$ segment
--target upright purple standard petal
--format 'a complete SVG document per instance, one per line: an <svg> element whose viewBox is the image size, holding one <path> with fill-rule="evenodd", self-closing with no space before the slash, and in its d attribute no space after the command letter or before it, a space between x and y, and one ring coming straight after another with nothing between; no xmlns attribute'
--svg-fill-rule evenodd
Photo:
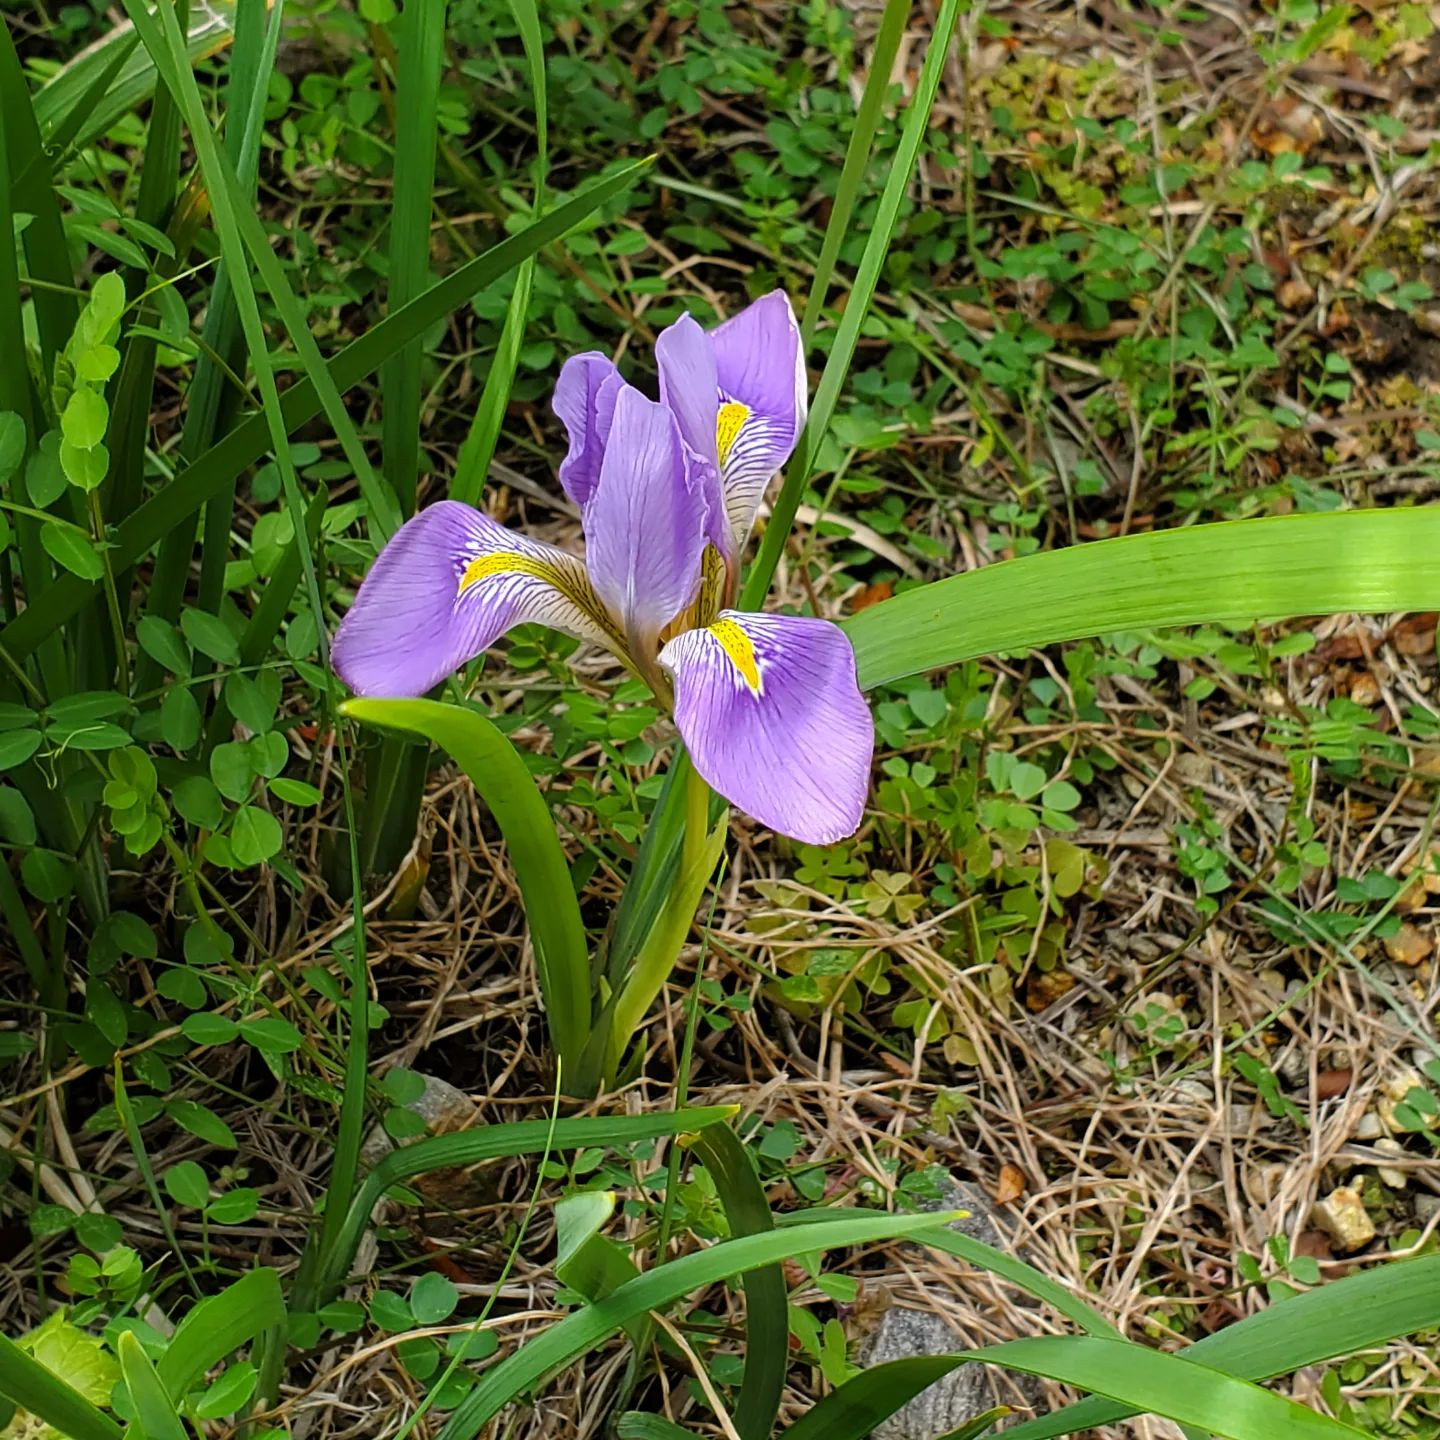
<svg viewBox="0 0 1440 1440"><path fill-rule="evenodd" d="M573 356L563 365L552 400L552 408L564 424L569 435L569 450L559 469L559 478L566 493L582 510L593 494L598 481L605 442L608 437L615 399L624 383L610 360L596 351Z"/></svg>
<svg viewBox="0 0 1440 1440"><path fill-rule="evenodd" d="M442 501L425 509L401 527L382 550L335 635L332 653L336 672L358 695L388 697L419 696L478 654L514 625L534 621L613 648L620 642L577 557L509 531L479 511L458 502Z"/></svg>
<svg viewBox="0 0 1440 1440"><path fill-rule="evenodd" d="M717 418L720 402L716 365L711 340L688 313L665 329L656 340L656 353L661 401L674 412L683 438L695 457L695 473L705 493L708 507L707 537L723 557L731 558L736 550L726 515L720 479L717 431Z"/></svg>
<svg viewBox="0 0 1440 1440"><path fill-rule="evenodd" d="M807 379L798 327L789 300L783 291L775 291L756 301L710 334L721 401L717 413L717 448L724 485L728 517L738 543L743 546L769 482L787 462L804 426L807 410Z"/></svg>
<svg viewBox="0 0 1440 1440"><path fill-rule="evenodd" d="M620 619L635 656L643 662L661 631L692 599L698 588L706 515L705 497L692 469L674 413L626 384L617 395L598 485L584 513L587 564L594 587L612 614Z"/></svg>
<svg viewBox="0 0 1440 1440"><path fill-rule="evenodd" d="M857 686L853 651L842 630L823 620L724 611L713 625L674 637L658 658L675 683L675 720L700 775L718 792L773 830L811 844L831 843L855 832L862 817L874 745L872 716Z"/></svg>

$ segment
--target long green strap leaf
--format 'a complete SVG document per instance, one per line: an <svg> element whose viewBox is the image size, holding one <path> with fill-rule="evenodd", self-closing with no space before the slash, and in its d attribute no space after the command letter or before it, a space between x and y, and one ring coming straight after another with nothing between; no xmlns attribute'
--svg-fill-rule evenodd
<svg viewBox="0 0 1440 1440"><path fill-rule="evenodd" d="M1122 1339L1119 1331L1107 1320L1064 1286L1017 1257L953 1229L946 1229L927 1236L925 1243L1005 1279L1048 1305L1087 1333L1103 1338ZM821 1208L776 1216L780 1228L805 1227L815 1223L827 1213ZM797 1248L806 1248L804 1241L797 1241Z"/></svg>
<svg viewBox="0 0 1440 1440"><path fill-rule="evenodd" d="M345 1279L374 1206L388 1188L415 1175L507 1157L599 1146L621 1146L699 1129L733 1119L738 1106L715 1106L631 1116L601 1116L515 1122L470 1131L426 1137L392 1151L365 1177L350 1207L331 1254L325 1257L320 1294L324 1296Z"/></svg>
<svg viewBox="0 0 1440 1440"><path fill-rule="evenodd" d="M915 93L905 116L900 143L886 183L868 241L796 453L789 466L766 527L761 548L743 587L741 606L746 609L758 609L765 599L816 455L835 408L889 250L890 243L928 125L960 9L959 0L942 0Z"/></svg>
<svg viewBox="0 0 1440 1440"><path fill-rule="evenodd" d="M778 1264L749 1271L742 1280L746 1301L746 1322L743 1379L732 1419L742 1440L769 1440L778 1412L790 1360L788 1298L783 1272ZM714 1180L732 1236L762 1234L774 1230L772 1212L749 1151L730 1127L712 1126L699 1133L692 1143Z"/></svg>
<svg viewBox="0 0 1440 1440"><path fill-rule="evenodd" d="M1161 1415L1228 1440L1357 1440L1363 1432L1232 1375L1194 1362L1184 1355L1161 1352L1131 1342L1087 1336L1047 1336L954 1353L956 1358L993 1364L1065 1383L1133 1405L1135 1410Z"/></svg>
<svg viewBox="0 0 1440 1440"><path fill-rule="evenodd" d="M335 356L327 366L334 384L341 393L374 373L388 356L546 244L556 240L626 188L651 161L648 157L595 185L454 272L395 315L388 316ZM265 416L256 413L244 421L117 527L112 555L116 571L133 565L176 526L187 522L202 505L270 449ZM67 574L50 587L43 611L26 611L0 631L0 644L18 659L27 656L96 594L97 585ZM286 389L280 404L290 434L321 413L316 391L308 377Z"/></svg>
<svg viewBox="0 0 1440 1440"><path fill-rule="evenodd" d="M6 1337L0 1334L0 1395L52 1426L70 1440L121 1440L122 1428L82 1395Z"/></svg>
<svg viewBox="0 0 1440 1440"><path fill-rule="evenodd" d="M629 1321L715 1283L788 1258L794 1251L794 1236L781 1230L729 1240L663 1264L619 1288L609 1298L575 1313L544 1331L486 1372L440 1432L439 1440L473 1440L483 1426L511 1401L535 1388L560 1369L591 1351ZM948 1214L900 1216L853 1211L847 1215L814 1224L806 1232L806 1250L817 1253L901 1238L924 1240L929 1231L959 1217Z"/></svg>
<svg viewBox="0 0 1440 1440"><path fill-rule="evenodd" d="M861 612L843 623L855 649L861 688L869 688L966 659L1124 630L1207 623L1245 623L1296 616L1440 609L1440 506L1284 516L1225 522L1099 541L1012 560L922 586Z"/></svg>
<svg viewBox="0 0 1440 1440"><path fill-rule="evenodd" d="M1391 1262L1331 1282L1283 1301L1195 1343L1179 1354L1246 1379L1263 1380L1386 1344L1396 1338L1440 1325L1440 1254ZM1092 1398L1007 1431L1007 1440L1046 1440L1109 1425L1135 1414L1136 1410Z"/></svg>
<svg viewBox="0 0 1440 1440"><path fill-rule="evenodd" d="M923 1391L968 1361L949 1355L923 1355L886 1362L866 1368L816 1403L802 1418L783 1431L783 1440L865 1440L879 1424L896 1413ZM971 1423L984 1425L974 1433L981 1434L999 1415L993 1411Z"/></svg>
<svg viewBox="0 0 1440 1440"><path fill-rule="evenodd" d="M566 858L557 838L553 817L530 771L510 740L479 712L431 700L354 699L342 705L342 713L361 722L407 732L440 745L461 765L494 815L509 849L534 945L538 975L553 1046L561 1065L561 1083L576 1073L589 1034L591 1018L588 944Z"/></svg>

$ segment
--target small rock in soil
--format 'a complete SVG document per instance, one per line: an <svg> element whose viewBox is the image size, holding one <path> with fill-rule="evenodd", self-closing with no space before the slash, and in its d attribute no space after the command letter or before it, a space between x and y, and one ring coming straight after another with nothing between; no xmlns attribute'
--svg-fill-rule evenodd
<svg viewBox="0 0 1440 1440"><path fill-rule="evenodd" d="M1025 1418L1024 1410L1038 1404L1043 1396L1039 1382L972 1364L961 1365L874 1429L873 1440L936 1440L995 1406L1005 1404L1017 1407L1016 1424ZM936 1311L911 1309L896 1305L885 1310L859 1348L861 1364L868 1367L899 1359L944 1354L973 1347L973 1341ZM970 1213L949 1228L1007 1253L1013 1248L988 1197L978 1185L955 1181L929 1209L963 1209ZM936 1295L940 1306L954 1303L947 1291Z"/></svg>

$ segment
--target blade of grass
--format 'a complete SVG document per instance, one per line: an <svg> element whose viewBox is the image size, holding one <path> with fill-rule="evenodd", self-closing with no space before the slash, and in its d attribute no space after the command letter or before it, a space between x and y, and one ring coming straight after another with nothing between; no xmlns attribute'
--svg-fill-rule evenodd
<svg viewBox="0 0 1440 1440"><path fill-rule="evenodd" d="M1115 538L1019 558L919 587L849 618L843 625L855 647L861 686L868 688L980 655L1002 653L1122 630L1206 623L1239 623L1306 615L1440 609L1440 571L1426 560L1440 549L1440 506L1399 509L1305 514L1232 521Z"/></svg>
<svg viewBox="0 0 1440 1440"><path fill-rule="evenodd" d="M737 1106L716 1106L634 1116L607 1116L519 1122L488 1126L483 1129L423 1138L389 1153L363 1180L330 1253L325 1257L319 1275L319 1294L322 1298L344 1282L375 1204L391 1186L414 1176L438 1170L512 1156L541 1153L550 1147L560 1151L593 1147L617 1147L728 1122L737 1113ZM297 1313L311 1308L295 1300Z"/></svg>
<svg viewBox="0 0 1440 1440"><path fill-rule="evenodd" d="M531 1392L560 1369L589 1352L626 1323L713 1284L786 1259L793 1253L794 1237L782 1230L727 1240L655 1267L617 1290L605 1300L574 1313L535 1336L501 1362L489 1368L440 1432L440 1440L473 1440L485 1424L520 1395ZM901 1238L923 1240L932 1229L955 1219L955 1215L896 1216L866 1212L854 1212L814 1224L807 1230L807 1248L819 1253Z"/></svg>
<svg viewBox="0 0 1440 1440"><path fill-rule="evenodd" d="M337 389L344 391L375 372L392 349L419 334L550 241L560 237L634 182L637 173L654 162L649 156L581 193L514 237L508 238L438 283L406 309L378 323L334 357L327 368ZM185 525L204 503L266 452L269 442L265 415L252 415L195 460L116 529L112 552L117 569L133 565L176 526ZM0 632L0 646L17 659L24 659L89 600L97 586L68 574L55 582L43 611L26 610ZM291 433L321 413L317 391L307 377L288 388L280 402L285 425Z"/></svg>
<svg viewBox="0 0 1440 1440"><path fill-rule="evenodd" d="M429 272L432 195L436 160L438 95L443 62L446 0L404 5L399 22L393 197L390 221L387 310L392 314L423 292ZM391 356L382 369L383 414L382 440L386 471L395 492L402 518L415 511L420 451L421 374L424 358L423 341L416 339Z"/></svg>
<svg viewBox="0 0 1440 1440"><path fill-rule="evenodd" d="M741 599L743 609L758 609L763 602L789 533L807 480L837 402L888 252L904 198L912 179L960 9L960 0L942 0L916 90L905 115L899 144L856 275L802 435L766 525L760 551L746 579Z"/></svg>
<svg viewBox="0 0 1440 1440"><path fill-rule="evenodd" d="M121 1440L122 1428L77 1391L5 1336L0 1335L0 1394L22 1409L53 1427L70 1440Z"/></svg>
<svg viewBox="0 0 1440 1440"><path fill-rule="evenodd" d="M69 265L69 253L57 198L52 187L41 135L22 68L7 27L0 25L0 140L7 148L9 173L13 178L13 209L32 217L20 238L30 277L44 283L33 288L32 299L45 376L51 375L54 358L71 335L78 312Z"/></svg>
<svg viewBox="0 0 1440 1440"><path fill-rule="evenodd" d="M124 0L126 12L185 118L211 198L217 230L228 231L229 245L222 240L222 252L227 254L253 364L257 342L268 357L257 306L250 324L253 289L244 258L246 254L277 312L357 482L366 506L373 535L387 539L401 520L392 490L373 470L288 279L254 208L244 200L244 189L229 159L216 144L173 8L162 2L152 18L140 0ZM277 452L284 447L284 427L270 437ZM286 460L276 453L284 477ZM269 395L262 376L262 395ZM251 289L249 302L241 291ZM277 24L273 9L270 24Z"/></svg>
<svg viewBox="0 0 1440 1440"><path fill-rule="evenodd" d="M240 364L245 345L224 256L218 262L207 305L198 358L186 395L186 405L178 453L181 466L190 466L211 448L231 424L244 396L230 376ZM239 0L235 12L235 44L225 88L225 146L247 193L254 189L263 124L265 86L274 62L274 49L267 43L266 0ZM181 611L196 540L196 525L188 519L172 527L162 538L146 596L146 613L173 625ZM215 614L225 571L208 556L230 557L229 532L233 519L237 472L227 477L204 506L199 605ZM157 691L162 673L158 662L143 652L137 662L136 693Z"/></svg>
<svg viewBox="0 0 1440 1440"><path fill-rule="evenodd" d="M565 856L557 838L554 821L530 771L511 742L481 713L430 700L356 699L344 703L340 713L367 724L398 730L436 742L461 765L494 816L504 837L520 889L535 952L537 971L554 1052L567 1079L577 1073L591 1026L591 983L587 939Z"/></svg>
<svg viewBox="0 0 1440 1440"><path fill-rule="evenodd" d="M86 120L104 101L118 82L121 72L138 45L138 39L131 34L109 55L103 68L98 69L88 84L53 129L48 130L40 117L39 95L31 100L44 138L45 154L44 159L52 176L68 161L72 144ZM42 163L39 156L26 167L25 177Z"/></svg>
<svg viewBox="0 0 1440 1440"><path fill-rule="evenodd" d="M1178 1353L1245 1379L1260 1381L1387 1344L1392 1340L1440 1325L1440 1254L1388 1262L1291 1297L1195 1343ZM1044 1440L1114 1424L1137 1412L1104 1400L1092 1399L1068 1406L1052 1415L1028 1421L1008 1433L1015 1440Z"/></svg>
<svg viewBox="0 0 1440 1440"><path fill-rule="evenodd" d="M129 335L110 407L110 420L106 440L111 459L109 475L100 493L105 515L130 515L143 496L146 451L158 348L154 336L141 333ZM140 221L163 231L168 224L181 181L180 115L168 90L160 92L152 106L144 150L145 158L135 212ZM116 593L123 615L128 618L133 576L127 570L117 578ZM126 276L127 291L132 303L143 293L148 277L144 271L131 269ZM157 268L165 279L179 268L181 257L158 259ZM183 15L188 9L188 0L178 0Z"/></svg>
<svg viewBox="0 0 1440 1440"><path fill-rule="evenodd" d="M500 336L474 419L459 455L449 493L452 498L477 505L507 410L525 332L536 260L533 256L519 267ZM510 0L526 55L536 119L537 146L534 211L539 214L544 204L544 187L548 173L548 108L543 38L535 0Z"/></svg>
<svg viewBox="0 0 1440 1440"><path fill-rule="evenodd" d="M134 1411L135 1421L146 1440L188 1440L187 1432L179 1417L175 1404L133 1331L120 1333L117 1351L123 1377Z"/></svg>
<svg viewBox="0 0 1440 1440"><path fill-rule="evenodd" d="M288 443L286 424L253 284L243 256L249 228L259 232L259 245L250 242L251 257L272 301L284 312L293 301L276 261L234 175L208 126L198 85L184 50L184 40L173 9L162 2L157 9L158 27L137 0L124 0L136 29L185 117L209 191L220 248L231 268L235 299L295 535L306 534L305 509ZM342 739L338 767L351 870L352 923L345 1009L344 1070L339 1118L323 1218L314 1250L323 1256L331 1247L355 1189L365 1115L369 1025L369 1007L364 918L348 753ZM366 465L347 415L341 430L335 412L340 406L338 392L300 315L298 327L290 320L291 336L352 464ZM328 641L322 626L319 633L326 717L335 725L337 684L329 663ZM308 600L318 621L325 613L317 569L308 547L301 550ZM356 477L373 504L382 497L359 467ZM278 35L284 0L276 0L270 15L270 34ZM273 1345L263 1367L272 1385L276 1382ZM264 1393L261 1402L273 1401L274 1393Z"/></svg>
<svg viewBox="0 0 1440 1440"><path fill-rule="evenodd" d="M148 101L156 90L156 69L149 56L137 47L134 26L123 23L67 61L35 94L34 105L37 121L50 144L68 129L70 142L78 149L91 144L118 119ZM198 6L189 26L187 48L191 59L196 61L218 53L231 43L234 33L227 5ZM78 127L73 125L73 113L94 91L97 76L113 66L116 54L123 52L126 58L113 80L105 88L102 101L85 112Z"/></svg>
<svg viewBox="0 0 1440 1440"><path fill-rule="evenodd" d="M238 0L235 12L235 41L226 88L225 151L237 177L242 197L253 198L256 187L268 81L273 71L280 33L278 24L266 24L266 0ZM236 365L243 345L239 315L232 294L231 270L222 257L214 278L203 331L201 356L187 397L188 405L180 452L186 460L213 441L219 426L231 415L238 400L226 380L223 367ZM198 603L200 609L217 614L224 591L225 567L230 555L230 534L234 519L236 484L234 479L205 506L202 522Z"/></svg>
<svg viewBox="0 0 1440 1440"><path fill-rule="evenodd" d="M885 96L890 86L890 76L909 14L909 0L887 0L870 56L870 69L857 111L810 290L801 320L802 350L808 352L827 297L839 251L849 229L859 191L866 174Z"/></svg>
<svg viewBox="0 0 1440 1440"><path fill-rule="evenodd" d="M748 1271L742 1279L746 1302L743 1382L731 1417L742 1440L769 1440L778 1414L790 1360L788 1296L782 1268L777 1264ZM748 1149L728 1126L712 1126L696 1135L691 1143L713 1178L732 1236L762 1234L774 1229L770 1206Z"/></svg>
<svg viewBox="0 0 1440 1440"><path fill-rule="evenodd" d="M163 1233L191 1288L199 1296L200 1290L172 1225L168 1208L162 1195L126 1088L121 1060L117 1055L114 1064L114 1101L121 1126L136 1162L143 1184Z"/></svg>

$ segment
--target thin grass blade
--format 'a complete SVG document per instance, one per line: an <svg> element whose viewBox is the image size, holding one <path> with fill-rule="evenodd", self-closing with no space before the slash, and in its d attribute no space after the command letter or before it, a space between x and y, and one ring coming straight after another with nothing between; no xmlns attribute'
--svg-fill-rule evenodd
<svg viewBox="0 0 1440 1440"><path fill-rule="evenodd" d="M888 252L900 211L928 125L961 6L960 0L942 0L915 93L905 114L900 143L878 207L877 214L799 444L767 522L761 548L743 587L741 603L745 609L758 609L763 602L793 522L807 480L837 402Z"/></svg>
<svg viewBox="0 0 1440 1440"><path fill-rule="evenodd" d="M156 91L157 71L146 51L138 48L134 26L127 23L116 27L66 62L34 95L35 116L50 145L68 132L69 142L79 149L89 145L119 119L149 100ZM195 10L188 27L187 52L194 63L219 53L232 42L234 31L234 0L213 0ZM123 63L104 88L100 101L86 105L95 94L97 77L110 70L118 53L124 56ZM77 106L83 111L78 126L73 122Z"/></svg>
<svg viewBox="0 0 1440 1440"><path fill-rule="evenodd" d="M429 272L432 198L436 159L438 100L444 49L446 0L404 5L399 22L393 201L390 223L387 310L393 314L423 292ZM382 430L386 470L404 518L414 513L420 452L421 375L424 358L423 342L416 339L388 359L382 370L383 409Z"/></svg>
<svg viewBox="0 0 1440 1440"><path fill-rule="evenodd" d="M864 1440L873 1430L929 1387L968 1361L952 1355L911 1356L871 1366L842 1384L813 1405L806 1414L783 1431L784 1440ZM978 1417L957 1434L981 1435L1009 1411L1003 1408Z"/></svg>
<svg viewBox="0 0 1440 1440"><path fill-rule="evenodd" d="M910 11L909 0L887 0L870 56L870 69L857 111L810 290L801 321L802 346L808 352L828 294L840 248L849 229L860 189L866 174L891 73Z"/></svg>
<svg viewBox="0 0 1440 1440"><path fill-rule="evenodd" d="M507 410L527 324L535 261L533 257L519 267L501 333L474 419L460 452L450 490L451 498L477 505ZM538 214L544 203L544 187L548 171L548 108L543 38L535 0L510 0L525 51L535 112L538 146L534 208Z"/></svg>

